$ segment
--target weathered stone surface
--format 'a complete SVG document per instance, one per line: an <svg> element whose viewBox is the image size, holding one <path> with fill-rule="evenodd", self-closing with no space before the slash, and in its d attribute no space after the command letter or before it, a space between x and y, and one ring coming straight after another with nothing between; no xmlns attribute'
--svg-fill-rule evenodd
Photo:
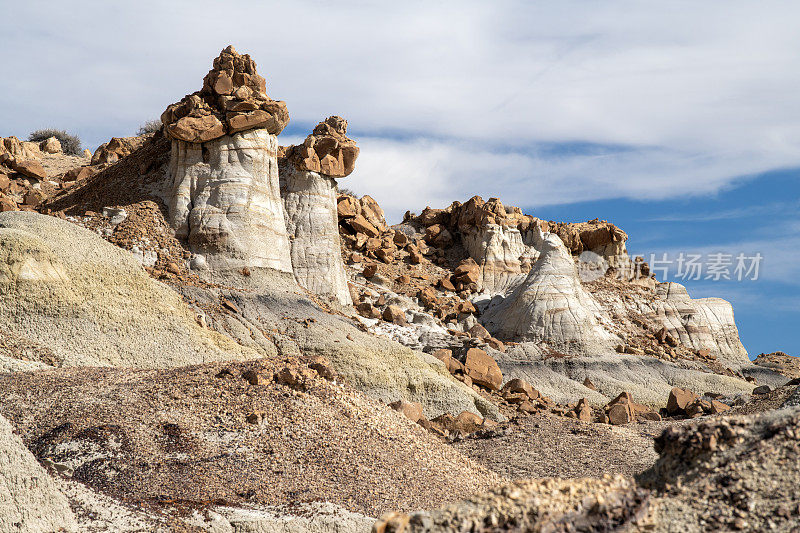
<svg viewBox="0 0 800 533"><path fill-rule="evenodd" d="M281 193L284 206L287 233L290 239L292 268L295 278L301 286L316 294L331 296L344 306L352 303L342 259L338 221L336 197L337 191L335 180L327 176L315 172L300 170L291 165L286 164L279 166Z"/></svg>
<svg viewBox="0 0 800 533"><path fill-rule="evenodd" d="M10 423L0 415L0 531L30 532L59 531L78 531L78 526L68 500L59 490L55 482L29 451Z"/></svg>
<svg viewBox="0 0 800 533"><path fill-rule="evenodd" d="M502 385L503 376L495 360L483 350L475 348L470 348L467 352L464 363L465 368L464 373L470 377L475 384L485 387L491 390L499 390Z"/></svg>
<svg viewBox="0 0 800 533"><path fill-rule="evenodd" d="M347 120L337 116L332 116L319 123L301 145L289 147L286 152L287 160L299 170L316 172L333 177L345 177L352 173L359 150L354 141L346 137L347 127Z"/></svg>
<svg viewBox="0 0 800 533"><path fill-rule="evenodd" d="M668 412L671 414L677 414L685 412L686 408L698 398L696 394L689 390L675 387L671 390L666 407Z"/></svg>
<svg viewBox="0 0 800 533"><path fill-rule="evenodd" d="M42 180L47 178L47 173L39 161L33 159L23 160L15 160L11 164L12 169L26 177L37 180Z"/></svg>
<svg viewBox="0 0 800 533"><path fill-rule="evenodd" d="M560 239L553 234L543 234L542 254L533 267L527 278L515 291L496 306L488 308L483 314L482 322L491 333L502 340L507 339L543 342L565 353L578 354L610 352L615 342L614 336L604 329L598 319L605 314L594 299L581 284L575 264Z"/></svg>
<svg viewBox="0 0 800 533"><path fill-rule="evenodd" d="M170 171L172 182L170 198L170 221L178 237L188 239L189 245L194 253L203 255L211 269L239 269L243 267L264 267L292 273L291 251L286 226L283 202L280 195L276 150L278 140L265 130L254 130L220 138L202 145L175 140L172 144Z"/></svg>
<svg viewBox="0 0 800 533"><path fill-rule="evenodd" d="M273 136L279 134L290 120L285 102L273 100L267 96L265 80L256 71L256 64L247 54L241 55L231 46L227 46L214 61L213 68L205 77L202 89L167 107L161 117L167 134L176 140L193 143L207 142L223 136L253 129L263 129Z"/></svg>

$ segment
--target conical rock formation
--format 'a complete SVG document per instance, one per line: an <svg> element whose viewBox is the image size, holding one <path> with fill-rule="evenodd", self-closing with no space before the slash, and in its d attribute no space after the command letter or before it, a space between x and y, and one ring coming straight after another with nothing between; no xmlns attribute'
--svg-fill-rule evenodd
<svg viewBox="0 0 800 533"><path fill-rule="evenodd" d="M591 296L582 286L574 261L559 237L545 232L542 237L542 254L534 265L525 281L509 296L499 304L486 310L482 321L489 331L500 338L547 343L551 348L570 354L606 353L613 350L614 337L602 327L600 319L610 320Z"/></svg>

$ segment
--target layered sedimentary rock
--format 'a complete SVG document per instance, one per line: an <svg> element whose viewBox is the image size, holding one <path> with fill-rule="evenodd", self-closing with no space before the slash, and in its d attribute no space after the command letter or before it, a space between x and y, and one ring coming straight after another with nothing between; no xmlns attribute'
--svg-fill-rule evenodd
<svg viewBox="0 0 800 533"><path fill-rule="evenodd" d="M676 338L683 344L698 350L706 350L715 355L720 362L734 370L750 363L747 352L741 342L738 333L731 304L725 300L718 298L691 299L685 287L676 283L662 283L657 286L656 293L658 299L653 306L653 317L664 325L668 334Z"/></svg>
<svg viewBox="0 0 800 533"><path fill-rule="evenodd" d="M247 55L240 55L230 45L214 61L213 69L204 78L203 89L168 107L161 117L166 132L172 139L170 170L172 185L169 195L170 222L179 238L186 238L193 252L203 256L211 270L227 270L248 267L260 267L292 272L290 250L279 186L276 136L289 121L285 103L272 100L265 93L265 80L257 74L255 62Z"/></svg>
<svg viewBox="0 0 800 533"><path fill-rule="evenodd" d="M258 353L244 348L227 338L199 325L195 316L177 294L149 277L132 254L105 241L94 232L57 218L34 213L0 212L0 322L7 333L47 348L51 352L42 362L58 366L102 366L159 367L177 366L222 359L245 359L259 357Z"/></svg>
<svg viewBox="0 0 800 533"><path fill-rule="evenodd" d="M468 254L477 262L481 269L480 289L496 294L509 293L523 281L532 264L537 260L541 252L541 242L539 236L542 231L556 234L561 238L569 252L575 256L588 251L599 256L607 265L620 269L629 268L630 264L625 245L627 234L612 224L604 221L595 220L583 223L558 223L544 221L530 215L523 214L520 208L504 205L497 197L485 201L478 195L464 203L456 202L444 209L426 208L414 221L424 227L439 225L448 228L448 233L458 235ZM436 245L447 245L443 242L431 242Z"/></svg>
<svg viewBox="0 0 800 533"><path fill-rule="evenodd" d="M277 156L277 138L266 130L258 129L226 136L201 144L173 140L170 165L172 188L170 196L170 222L179 238L186 238L193 252L204 256L209 267L216 270L258 267L271 268L286 272L292 272L289 241L284 220L284 211L280 195Z"/></svg>
<svg viewBox="0 0 800 533"><path fill-rule="evenodd" d="M318 125L302 145L290 147L286 150L286 157L281 159L280 173L281 193L284 203L287 231L290 238L292 268L296 279L300 285L317 294L330 295L344 305L352 304L341 254L337 209L337 186L334 176L343 177L352 172L358 149L353 141L346 137L347 122L339 117L330 117Z"/></svg>
<svg viewBox="0 0 800 533"><path fill-rule="evenodd" d="M77 531L78 527L68 500L59 490L55 482L26 447L11 425L4 417L0 416L0 531L30 532L55 531Z"/></svg>
<svg viewBox="0 0 800 533"><path fill-rule="evenodd" d="M534 265L525 281L500 303L487 309L481 320L487 329L501 339L546 343L551 348L570 354L604 353L612 350L615 339L602 325L600 320L610 321L597 303L581 284L574 261L558 236L545 232L541 238L541 255Z"/></svg>

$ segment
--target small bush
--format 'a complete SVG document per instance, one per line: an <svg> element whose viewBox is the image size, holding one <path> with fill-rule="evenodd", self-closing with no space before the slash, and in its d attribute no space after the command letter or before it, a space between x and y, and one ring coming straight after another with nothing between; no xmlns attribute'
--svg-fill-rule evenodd
<svg viewBox="0 0 800 533"><path fill-rule="evenodd" d="M352 189L344 187L339 186L337 187L339 195L346 195L358 198L358 195Z"/></svg>
<svg viewBox="0 0 800 533"><path fill-rule="evenodd" d="M70 134L63 130L49 129L40 129L29 134L28 140L34 142L41 142L51 137L57 138L61 144L62 149L64 153L77 156L82 155L82 142L78 136Z"/></svg>
<svg viewBox="0 0 800 533"><path fill-rule="evenodd" d="M157 119L155 120L149 120L140 126L137 132L137 136L140 136L148 134L154 133L160 130L162 126L161 120Z"/></svg>

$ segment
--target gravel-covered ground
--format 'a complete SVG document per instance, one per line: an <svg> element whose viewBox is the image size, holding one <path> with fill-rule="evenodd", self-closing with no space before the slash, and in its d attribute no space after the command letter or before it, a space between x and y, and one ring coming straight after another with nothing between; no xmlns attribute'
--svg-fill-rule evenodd
<svg viewBox="0 0 800 533"><path fill-rule="evenodd" d="M107 494L134 502L200 507L212 505L275 504L328 501L374 517L388 510L408 510L434 507L486 490L504 479L467 458L391 409L349 388L321 378L298 362L288 364L302 373L305 385L289 386L273 382L273 375L287 363L262 361L239 364L210 364L166 370L79 368L0 375L0 410L18 429L27 446L41 460L52 461L71 477ZM254 385L242 376L248 369L258 374L260 383Z"/></svg>

